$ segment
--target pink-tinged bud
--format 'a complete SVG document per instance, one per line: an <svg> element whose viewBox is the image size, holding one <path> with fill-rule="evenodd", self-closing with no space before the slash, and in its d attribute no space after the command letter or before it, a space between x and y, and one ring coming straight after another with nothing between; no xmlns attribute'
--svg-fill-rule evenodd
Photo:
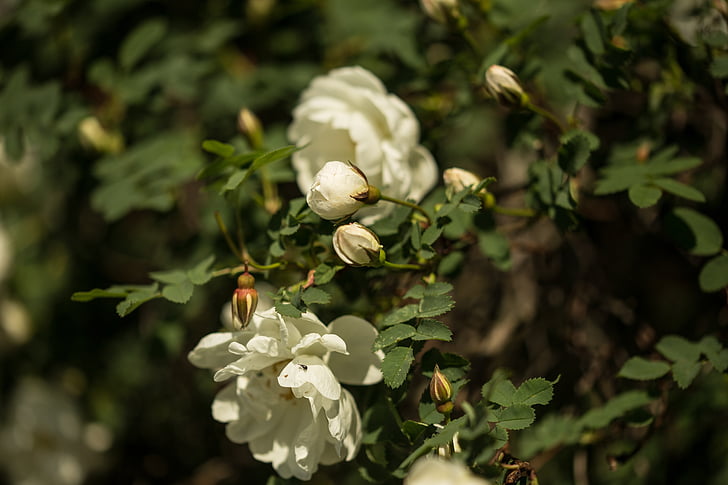
<svg viewBox="0 0 728 485"><path fill-rule="evenodd" d="M253 276L246 272L238 276L238 287L234 292L232 299L232 320L233 326L236 330L240 330L246 327L249 323L254 313L258 303L258 294L254 287L255 281Z"/></svg>
<svg viewBox="0 0 728 485"><path fill-rule="evenodd" d="M437 411L443 414L449 414L452 410L454 406L452 399L453 390L450 382L445 375L441 373L438 365L436 365L429 386L430 396L436 406Z"/></svg>

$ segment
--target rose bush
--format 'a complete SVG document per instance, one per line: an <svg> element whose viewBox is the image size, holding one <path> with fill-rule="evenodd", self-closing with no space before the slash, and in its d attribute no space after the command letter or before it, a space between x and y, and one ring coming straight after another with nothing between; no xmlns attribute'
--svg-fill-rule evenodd
<svg viewBox="0 0 728 485"><path fill-rule="evenodd" d="M289 140L303 148L292 155L292 160L300 190L306 194L313 182L315 174L330 160L350 161L362 170L371 184L377 187L387 196L418 201L436 184L438 176L435 162L429 151L419 144L419 124L411 110L401 99L388 93L380 80L370 72L360 67L346 67L333 70L327 75L315 78L303 93L299 104L293 112L293 121L288 130ZM366 224L382 217L392 210L393 205L381 202L373 206L361 209L358 214Z"/></svg>
<svg viewBox="0 0 728 485"><path fill-rule="evenodd" d="M363 319L352 316L339 317L326 326L310 311L298 318L282 317L273 308L253 316L248 327L242 331L213 333L203 337L188 357L191 363L202 368L216 369L215 380L222 381L232 377L233 381L218 393L212 407L213 418L227 424L226 433L230 440L237 443L248 443L253 456L260 461L271 463L280 476L309 480L320 464L331 464L355 458L361 439L361 419L352 395L341 384L369 385L381 380L380 364L383 354L370 351L377 333L376 329Z"/></svg>

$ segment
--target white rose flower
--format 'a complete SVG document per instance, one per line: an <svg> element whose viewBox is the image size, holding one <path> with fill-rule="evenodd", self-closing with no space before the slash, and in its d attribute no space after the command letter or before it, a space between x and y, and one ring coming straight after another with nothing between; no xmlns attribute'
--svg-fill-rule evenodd
<svg viewBox="0 0 728 485"><path fill-rule="evenodd" d="M350 164L339 161L329 161L316 173L313 183L308 191L306 199L309 206L314 212L324 219L331 220L338 220L349 216L353 214L364 205L364 201L368 198L369 188L366 176L355 167Z"/></svg>
<svg viewBox="0 0 728 485"><path fill-rule="evenodd" d="M437 167L430 152L419 144L419 124L409 107L398 97L388 94L382 82L370 72L360 67L347 67L333 70L328 75L316 77L303 93L299 104L293 112L293 121L288 130L288 138L303 149L293 153L292 159L300 190L306 194L313 182L315 174L330 160L349 160L365 174L371 184L390 197L420 201L437 182ZM393 209L392 203L381 203L361 209L358 214L367 225L383 217Z"/></svg>
<svg viewBox="0 0 728 485"><path fill-rule="evenodd" d="M237 443L248 443L253 456L260 461L271 463L280 476L309 480L320 464L327 465L355 458L361 439L361 420L354 399L340 384L371 385L381 380L380 364L384 354L371 352L371 346L377 334L376 329L363 319L352 316L339 317L326 326L311 312L304 313L301 318L282 317L273 308L254 315L248 327L242 331L213 333L204 337L189 355L190 362L199 367L217 369L214 377L217 382L233 377L234 381L219 392L212 406L213 418L227 424L226 433L230 440Z"/></svg>
<svg viewBox="0 0 728 485"><path fill-rule="evenodd" d="M351 223L337 227L333 237L333 246L338 256L348 265L359 266L374 265L379 264L382 247L378 238L375 233L366 227L358 223Z"/></svg>
<svg viewBox="0 0 728 485"><path fill-rule="evenodd" d="M464 465L458 461L444 458L432 455L428 455L419 459L418 461L414 463L404 480L403 485L490 485L489 481L475 475Z"/></svg>

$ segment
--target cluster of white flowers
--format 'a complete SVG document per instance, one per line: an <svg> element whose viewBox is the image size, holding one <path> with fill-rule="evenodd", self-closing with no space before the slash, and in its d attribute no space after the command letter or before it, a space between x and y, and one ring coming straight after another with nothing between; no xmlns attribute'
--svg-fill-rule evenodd
<svg viewBox="0 0 728 485"><path fill-rule="evenodd" d="M300 104L293 111L293 121L288 131L289 138L302 149L293 154L292 158L300 190L306 194L314 183L318 171L329 161L351 162L366 174L369 183L392 197L419 201L436 184L438 175L436 164L430 152L419 144L419 124L409 107L399 98L388 93L380 80L370 72L360 67L346 67L333 70L326 75L315 78L303 93ZM392 210L391 204L381 203L361 209L358 214L364 224L369 224L383 217Z"/></svg>
<svg viewBox="0 0 728 485"><path fill-rule="evenodd" d="M213 379L221 381L233 378L232 382L218 393L212 407L213 418L227 424L226 433L230 440L237 443L248 443L253 456L260 461L269 462L282 477L309 480L320 464L327 465L354 458L361 442L361 419L353 397L341 384L368 385L381 381L380 363L384 354L372 352L371 347L378 331L368 322L355 316L341 316L326 326L312 312L305 313L299 318L284 317L271 308L253 316L248 326L242 331L213 333L204 337L189 355L189 359L195 366L217 370Z"/></svg>

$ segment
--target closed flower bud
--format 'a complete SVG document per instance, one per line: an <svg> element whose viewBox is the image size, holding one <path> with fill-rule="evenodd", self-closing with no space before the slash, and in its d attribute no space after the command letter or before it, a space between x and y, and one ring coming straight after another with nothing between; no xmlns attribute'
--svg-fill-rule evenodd
<svg viewBox="0 0 728 485"><path fill-rule="evenodd" d="M90 116L83 119L78 126L78 131L79 137L83 145L93 149L100 153L118 154L124 149L124 141L122 135L118 132L114 132L106 129L95 116Z"/></svg>
<svg viewBox="0 0 728 485"><path fill-rule="evenodd" d="M258 117L253 112L246 108L240 110L238 117L238 127L241 133L246 137L252 148L257 149L263 146L263 131L261 123Z"/></svg>
<svg viewBox="0 0 728 485"><path fill-rule="evenodd" d="M338 220L352 215L365 204L375 203L380 197L377 189L369 185L366 177L358 168L351 164L339 161L329 161L317 173L307 195L306 199L310 208L323 219L332 220Z"/></svg>
<svg viewBox="0 0 728 485"><path fill-rule="evenodd" d="M485 89L489 96L506 106L517 107L525 106L529 101L529 97L524 91L516 74L509 69L499 65L492 65L487 70L485 76Z"/></svg>
<svg viewBox="0 0 728 485"><path fill-rule="evenodd" d="M421 7L426 14L435 21L446 25L450 20L459 17L458 4L458 0L420 0Z"/></svg>
<svg viewBox="0 0 728 485"><path fill-rule="evenodd" d="M238 277L238 287L234 292L232 299L232 319L233 327L237 330L241 330L247 326L255 312L258 302L258 294L254 287L255 283L255 278L246 271Z"/></svg>
<svg viewBox="0 0 728 485"><path fill-rule="evenodd" d="M333 245L336 253L346 264L354 266L376 266L382 263L384 254L379 240L375 233L359 223L353 223L345 225L339 226L336 230L333 237Z"/></svg>
<svg viewBox="0 0 728 485"><path fill-rule="evenodd" d="M453 392L451 383L444 374L441 373L438 365L436 365L429 386L430 396L436 406L437 411L444 414L449 414L453 408L452 396Z"/></svg>
<svg viewBox="0 0 728 485"><path fill-rule="evenodd" d="M448 168L443 173L443 179L446 189L446 194L449 199L455 194L468 187L474 186L481 182L481 178L471 172L458 168Z"/></svg>

